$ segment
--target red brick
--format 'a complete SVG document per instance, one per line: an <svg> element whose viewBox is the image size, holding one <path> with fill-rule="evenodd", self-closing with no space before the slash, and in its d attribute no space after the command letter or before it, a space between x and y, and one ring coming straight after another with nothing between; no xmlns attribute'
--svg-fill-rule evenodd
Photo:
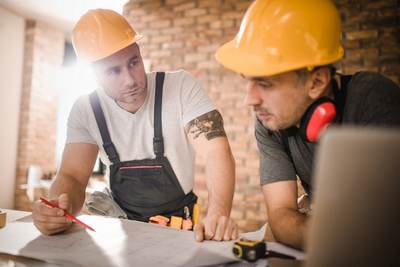
<svg viewBox="0 0 400 267"><path fill-rule="evenodd" d="M181 4L173 7L173 12L177 12L181 11L190 10L194 8L195 8L195 3L193 2L189 2L187 3Z"/></svg>
<svg viewBox="0 0 400 267"><path fill-rule="evenodd" d="M166 5L173 5L183 3L187 1L188 0L166 0Z"/></svg>
<svg viewBox="0 0 400 267"><path fill-rule="evenodd" d="M217 8L221 6L222 5L222 1L220 0L201 0L197 3L199 3L199 7L217 7Z"/></svg>
<svg viewBox="0 0 400 267"><path fill-rule="evenodd" d="M162 28L166 28L170 26L171 26L171 21L169 20L158 20L151 23L151 28L155 29Z"/></svg>
<svg viewBox="0 0 400 267"><path fill-rule="evenodd" d="M366 39L371 38L376 38L378 35L378 30L366 30L362 31L355 31L346 33L346 38L350 40Z"/></svg>
<svg viewBox="0 0 400 267"><path fill-rule="evenodd" d="M201 16L207 14L207 10L203 8L195 8L197 9L192 9L185 11L184 16L186 17L190 17Z"/></svg>
<svg viewBox="0 0 400 267"><path fill-rule="evenodd" d="M376 9L378 10L387 7L391 7L396 8L396 5L398 8L398 2L395 0L382 0L378 1L371 1L370 3L366 4L366 9Z"/></svg>
<svg viewBox="0 0 400 267"><path fill-rule="evenodd" d="M193 19L195 18L176 18L178 19L174 19L173 24L176 26L184 26L193 25L195 20Z"/></svg>
<svg viewBox="0 0 400 267"><path fill-rule="evenodd" d="M187 54L184 56L185 62L195 62L199 61L204 60L206 59L206 55L202 54Z"/></svg>
<svg viewBox="0 0 400 267"><path fill-rule="evenodd" d="M160 36L155 36L150 38L150 43L155 44L170 42L172 41L172 36L168 35L158 35Z"/></svg>
<svg viewBox="0 0 400 267"><path fill-rule="evenodd" d="M216 15L205 15L201 16L198 16L197 19L197 23L201 24L203 23L207 23L217 21L219 17Z"/></svg>

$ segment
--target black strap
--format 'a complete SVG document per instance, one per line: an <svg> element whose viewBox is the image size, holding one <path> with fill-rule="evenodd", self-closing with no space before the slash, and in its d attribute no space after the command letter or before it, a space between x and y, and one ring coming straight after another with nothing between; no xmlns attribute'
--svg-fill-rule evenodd
<svg viewBox="0 0 400 267"><path fill-rule="evenodd" d="M116 149L114 145L111 140L105 119L104 114L100 105L99 97L98 96L96 91L94 91L94 92L90 94L90 103L95 116L96 122L100 132L102 138L103 146L104 149L110 161L114 164L116 164L120 162L118 154Z"/></svg>
<svg viewBox="0 0 400 267"><path fill-rule="evenodd" d="M165 73L163 72L157 72L156 75L156 90L155 95L154 118L154 127L153 148L154 152L157 158L163 156L164 152L164 145L162 131L162 100L163 88Z"/></svg>

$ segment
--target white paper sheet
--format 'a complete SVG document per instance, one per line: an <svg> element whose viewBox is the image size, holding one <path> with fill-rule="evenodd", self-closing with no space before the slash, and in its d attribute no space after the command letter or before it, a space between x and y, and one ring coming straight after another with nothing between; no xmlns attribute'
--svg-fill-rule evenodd
<svg viewBox="0 0 400 267"><path fill-rule="evenodd" d="M201 243L195 242L193 232L178 230L151 224L134 221L83 215L78 217L83 221L94 228L96 232L89 231L80 226L76 225L66 233L52 236L43 236L34 226L30 216L10 223L4 228L0 230L0 252L29 257L68 266L164 266L200 266L225 263L235 261L232 251L233 242L220 242L206 241Z"/></svg>

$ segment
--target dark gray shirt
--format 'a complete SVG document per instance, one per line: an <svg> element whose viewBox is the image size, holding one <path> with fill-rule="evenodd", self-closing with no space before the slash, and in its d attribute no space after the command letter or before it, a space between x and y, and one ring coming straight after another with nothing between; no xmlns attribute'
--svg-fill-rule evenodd
<svg viewBox="0 0 400 267"><path fill-rule="evenodd" d="M383 76L377 73L363 72L359 72L352 77L347 86L346 95L346 100L343 109L342 125L377 126L400 126L400 88L394 82ZM316 145L303 140L300 135L296 133L287 137L288 147L290 150L290 156L286 151L280 132L273 132L266 129L257 119L255 130L256 139L260 154L260 176L262 185L279 181L292 180L296 180L296 175L299 177L306 192L311 195L312 193L312 182L311 177L313 165L314 151Z"/></svg>

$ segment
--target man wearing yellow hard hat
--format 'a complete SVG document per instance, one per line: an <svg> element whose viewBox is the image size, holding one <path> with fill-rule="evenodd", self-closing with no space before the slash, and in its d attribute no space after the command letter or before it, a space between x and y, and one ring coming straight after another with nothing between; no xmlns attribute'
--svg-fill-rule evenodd
<svg viewBox="0 0 400 267"><path fill-rule="evenodd" d="M267 208L268 218L274 237L281 242L297 248L303 248L308 215L298 208L308 199L303 197L298 205L296 175L300 178L303 187L310 199L313 191L311 177L315 144L323 130L330 124L348 125L353 124L375 126L385 126L400 125L400 89L394 82L377 73L360 72L346 76L336 73L333 63L341 59L345 53L340 41L341 27L339 14L333 3L328 0L255 0L245 14L238 33L233 40L221 46L216 53L216 60L226 68L243 76L247 81L246 103L253 108L256 116L256 137L260 155L260 169L261 183Z"/></svg>
<svg viewBox="0 0 400 267"><path fill-rule="evenodd" d="M81 210L85 197L85 189L98 152L103 160L110 169L110 186L113 199L127 215L129 219L148 221L150 217L158 215L183 217L187 210L192 214L197 197L193 192L195 153L202 154L206 160L206 176L209 199L207 215L195 227L196 240L229 240L237 238L237 226L230 218L234 186L234 161L223 126L222 117L195 78L185 71L145 73L144 66L137 41L141 38L121 15L110 10L97 9L88 11L77 23L72 34L72 42L78 58L91 62L101 88L89 95L83 96L77 100L72 109L68 121L66 144L60 169L50 191L50 195L58 204L60 209L49 207L40 202L35 203L33 215L35 225L43 234L55 234L67 229L71 223L62 216L65 210L75 214Z"/></svg>

